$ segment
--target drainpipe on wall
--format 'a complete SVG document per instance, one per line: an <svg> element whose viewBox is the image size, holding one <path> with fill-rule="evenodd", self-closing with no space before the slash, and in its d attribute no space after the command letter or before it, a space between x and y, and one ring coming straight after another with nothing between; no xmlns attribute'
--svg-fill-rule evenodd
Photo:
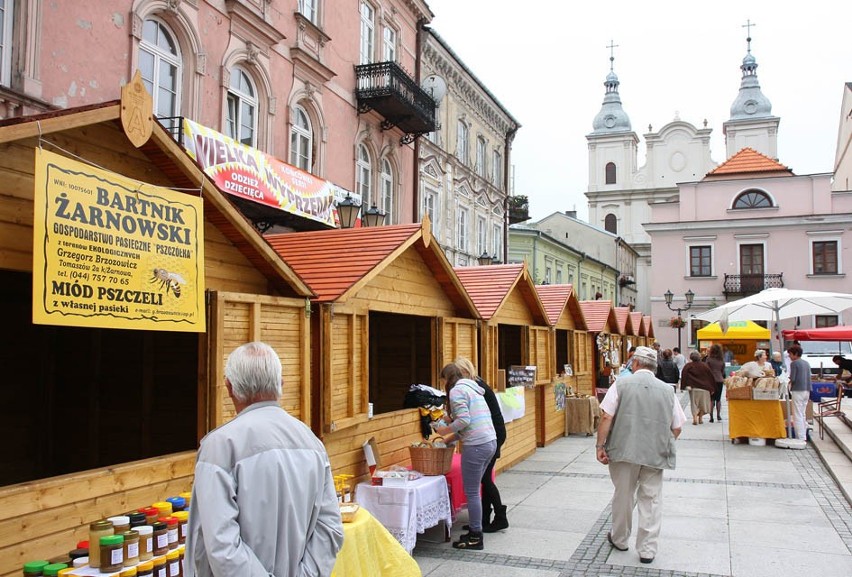
<svg viewBox="0 0 852 577"><path fill-rule="evenodd" d="M504 204L504 229L503 264L508 263L508 249L509 239L508 228L509 224L508 205L510 174L509 175L510 161L510 154L511 144L517 132L518 128L514 127L506 134L505 143L504 166L504 189L505 193Z"/></svg>
<svg viewBox="0 0 852 577"><path fill-rule="evenodd" d="M414 141L413 183L412 200L412 223L419 223L419 184L420 180L419 176L420 168L419 158L420 146L420 137L416 137ZM415 82L419 85L421 80L420 78L422 51L422 37L426 23L425 18L418 19L415 46L416 53L415 58L415 68L414 72L415 78Z"/></svg>

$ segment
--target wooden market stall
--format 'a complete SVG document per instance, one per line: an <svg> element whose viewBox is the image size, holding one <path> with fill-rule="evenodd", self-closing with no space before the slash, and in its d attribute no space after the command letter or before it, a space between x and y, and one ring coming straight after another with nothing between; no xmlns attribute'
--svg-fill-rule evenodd
<svg viewBox="0 0 852 577"><path fill-rule="evenodd" d="M614 310L618 323L621 339L619 351L622 362L627 358L629 349L634 346L637 346L637 342L638 330L633 324L631 312L629 307L615 307Z"/></svg>
<svg viewBox="0 0 852 577"><path fill-rule="evenodd" d="M538 446L545 446L565 433L564 397L560 407L556 406L559 384L563 385L560 393L564 395L566 387L577 393L594 394L592 363L593 356L591 339L578 300L571 284L565 285L536 285L536 290L548 316L553 332L554 357L558 376L550 383L536 388L536 414L537 418L536 437Z"/></svg>
<svg viewBox="0 0 852 577"><path fill-rule="evenodd" d="M314 394L313 428L323 437L335 473L349 473L360 479L368 474L362 446L371 437L376 439L381 457L381 467L410 464L408 446L422 439L419 410L403 407L404 398L411 384L426 384L437 388L440 369L458 356L478 358L477 310L431 233L430 221L426 217L422 224L415 224L268 235L269 243L316 294L311 303Z"/></svg>
<svg viewBox="0 0 852 577"><path fill-rule="evenodd" d="M523 388L524 415L507 423L507 440L497 464L497 470L505 470L536 451L536 387L549 384L556 374L553 356L552 335L548 318L525 263L455 268L456 273L473 301L481 318L479 370L483 379L500 391L511 378L512 367L535 366L534 382ZM515 390L506 394L518 394L516 386Z"/></svg>
<svg viewBox="0 0 852 577"><path fill-rule="evenodd" d="M645 327L646 333L646 346L651 346L656 341L654 329L652 319L652 317L648 315L643 315L643 322Z"/></svg>
<svg viewBox="0 0 852 577"><path fill-rule="evenodd" d="M761 326L752 321L730 321L726 331L723 331L719 323L715 322L703 327L696 332L699 350L709 349L713 344L719 344L734 354L732 365L738 366L752 360L757 349L769 350L771 338L769 329Z"/></svg>
<svg viewBox="0 0 852 577"><path fill-rule="evenodd" d="M632 346L647 346L648 342L647 335L647 329L641 312L630 312L630 316L635 335L635 339Z"/></svg>
<svg viewBox="0 0 852 577"><path fill-rule="evenodd" d="M598 300L579 302L592 340L593 348L593 370L596 378L601 375L606 362L610 363L614 375L618 373L619 367L625 360L620 356L619 346L621 341L619 332L618 323L611 301Z"/></svg>
<svg viewBox="0 0 852 577"><path fill-rule="evenodd" d="M309 357L310 327L304 307L311 292L175 142L165 129L143 113L134 117L131 140L122 124L122 109L134 112L134 105L117 101L0 122L0 277L6 310L1 351L7 377L0 386L5 401L0 409L0 430L8 441L0 457L0 576L18 575L23 561L61 556L88 536L88 523L190 490L197 444L203 433L233 416L233 408L224 393L223 361L233 347L256 338L270 343L284 359L285 395L281 403L295 416L310 421ZM145 273L131 298L180 303L198 299L199 327L191 331L177 330L177 321L157 330L134 325L140 320L123 318L119 328L87 323L90 319L35 324L35 284L44 282L42 267L34 267L34 260L57 236L63 244L58 261L82 287L94 285L96 270L79 267L106 254L122 257L98 265L128 292L135 287L119 281L132 260ZM198 273L197 287L159 269L168 250L161 237L149 244L125 240L127 221L113 214L125 231L109 230L108 208L143 217L144 198L152 184L180 201L190 196L201 199L198 226L190 231L197 243L179 253ZM85 169L64 172L76 178L97 178L105 191L118 182L133 181L136 204L114 199L98 214L78 207L73 213L62 208L76 191L61 179L49 180L41 163L42 150L53 152L50 170L72 163ZM46 207L69 220L68 226L56 225L34 243L36 199L56 198ZM174 224L189 216L178 209L170 213ZM115 323L122 310L115 307L104 322ZM52 186L59 189L57 196L44 195ZM52 295L65 289L52 284ZM183 228L172 231L183 240ZM119 294L104 290L105 299Z"/></svg>

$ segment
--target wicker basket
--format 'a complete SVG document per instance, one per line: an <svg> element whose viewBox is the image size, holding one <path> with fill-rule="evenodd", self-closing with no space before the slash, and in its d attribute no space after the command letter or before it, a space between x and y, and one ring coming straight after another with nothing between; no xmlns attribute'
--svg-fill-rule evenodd
<svg viewBox="0 0 852 577"><path fill-rule="evenodd" d="M752 400L752 387L747 385L731 389L726 387L726 398L729 400Z"/></svg>
<svg viewBox="0 0 852 577"><path fill-rule="evenodd" d="M409 450L413 469L427 476L433 475L444 475L451 471L453 455L455 451L455 447L440 448L426 447L409 447Z"/></svg>

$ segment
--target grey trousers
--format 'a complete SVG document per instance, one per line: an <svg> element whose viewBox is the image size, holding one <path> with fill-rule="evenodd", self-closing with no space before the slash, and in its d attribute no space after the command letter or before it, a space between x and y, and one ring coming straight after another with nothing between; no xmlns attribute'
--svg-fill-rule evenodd
<svg viewBox="0 0 852 577"><path fill-rule="evenodd" d="M632 530L632 516L634 507L638 508L638 529L635 547L642 558L654 558L657 552L659 536L661 527L663 470L626 462L610 462L609 469L611 479L615 488L612 505L612 525L611 534L613 542L620 547L627 547Z"/></svg>
<svg viewBox="0 0 852 577"><path fill-rule="evenodd" d="M482 532L482 506L480 490L482 477L496 451L496 439L489 442L479 445L463 445L461 460L461 468L464 493L466 497L469 517L470 532Z"/></svg>

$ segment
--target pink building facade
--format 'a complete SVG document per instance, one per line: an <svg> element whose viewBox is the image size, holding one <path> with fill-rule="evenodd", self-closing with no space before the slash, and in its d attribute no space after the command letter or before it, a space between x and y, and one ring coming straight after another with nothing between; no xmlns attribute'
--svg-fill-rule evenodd
<svg viewBox="0 0 852 577"><path fill-rule="evenodd" d="M93 0L66 2L19 0L4 2L0 56L0 119L119 99L120 89L139 69L154 99L154 113L168 126L170 117L185 117L246 143L361 196L366 206L374 205L387 213L386 224L412 221L418 212L415 195L417 172L412 135L429 131L429 102L423 110L406 96L417 89L419 28L431 20L432 13L424 0ZM389 107L362 89L373 87L377 79L395 89ZM398 119L407 115L406 105L422 113L421 124L406 125ZM388 65L370 76L355 71L362 64Z"/></svg>
<svg viewBox="0 0 852 577"><path fill-rule="evenodd" d="M669 290L674 294L672 308L687 307L685 295L690 289L695 295L692 307L681 314L688 322L682 330L683 349L696 346L695 331L706 323L688 317L770 287L825 291L852 292L852 283L846 275L852 273L852 191L832 191L832 174L797 175L776 161L746 147L699 181L679 184L678 201L652 204L652 221L644 226L652 238L652 316L660 322L655 328L657 338L665 348L675 346L678 338L677 329L668 326L669 320L677 315L666 306L663 296ZM852 322L852 312L848 311L836 317L802 316L797 321L802 328ZM783 329L796 327L796 319L781 321Z"/></svg>

